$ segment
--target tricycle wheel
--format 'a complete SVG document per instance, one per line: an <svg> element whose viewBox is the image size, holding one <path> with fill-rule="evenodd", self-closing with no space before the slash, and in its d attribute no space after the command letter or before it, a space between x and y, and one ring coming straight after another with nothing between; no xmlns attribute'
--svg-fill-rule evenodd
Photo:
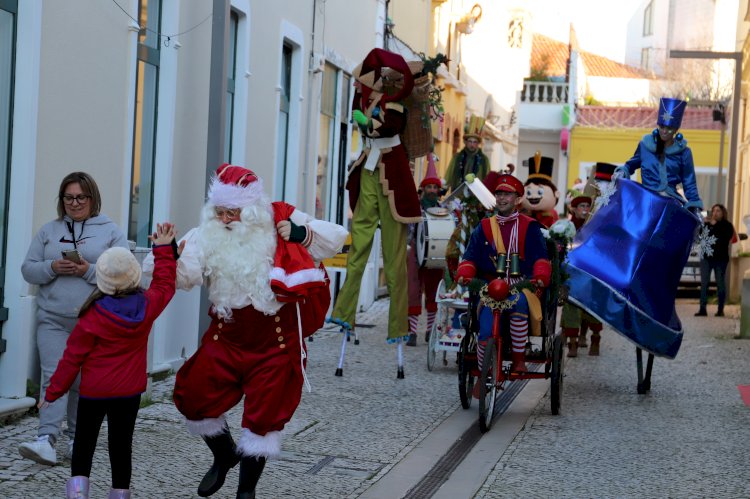
<svg viewBox="0 0 750 499"><path fill-rule="evenodd" d="M480 383L479 400L479 427L481 432L485 433L491 428L494 411L495 402L497 395L498 366L497 357L497 349L494 337L490 338L487 342L481 368L481 375L478 381Z"/></svg>
<svg viewBox="0 0 750 499"><path fill-rule="evenodd" d="M551 360L551 411L553 415L558 415L560 412L563 389L563 372L564 368L563 353L563 344L562 335L558 334L554 339Z"/></svg>
<svg viewBox="0 0 750 499"><path fill-rule="evenodd" d="M462 339L460 350L457 355L458 361L458 383L460 400L463 409L469 409L472 402L472 393L476 377L472 375L472 363L467 360L467 355L470 349L469 346L471 335L467 335Z"/></svg>

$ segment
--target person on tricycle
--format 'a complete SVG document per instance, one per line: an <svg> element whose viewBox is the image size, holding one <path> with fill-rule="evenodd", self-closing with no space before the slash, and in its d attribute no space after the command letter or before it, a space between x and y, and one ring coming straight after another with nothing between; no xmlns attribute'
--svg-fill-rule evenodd
<svg viewBox="0 0 750 499"><path fill-rule="evenodd" d="M507 300L511 306L506 309L510 316L511 358L511 372L527 372L525 353L530 325L534 335L538 335L542 317L540 298L550 282L552 270L541 224L532 218L517 212L524 193L524 185L515 177L507 174L499 176L494 191L497 203L495 216L483 219L473 232L457 272L457 281L461 284L466 284L476 277L488 282L498 278L505 282L510 290ZM477 361L481 369L487 339L492 335L493 310L480 304L478 312L480 330L477 345Z"/></svg>

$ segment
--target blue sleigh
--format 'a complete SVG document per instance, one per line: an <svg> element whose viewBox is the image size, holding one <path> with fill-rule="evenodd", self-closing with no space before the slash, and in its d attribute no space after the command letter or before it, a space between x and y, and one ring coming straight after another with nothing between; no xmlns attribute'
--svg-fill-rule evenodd
<svg viewBox="0 0 750 499"><path fill-rule="evenodd" d="M566 269L569 274L569 300L605 323L636 344L638 375L638 393L646 393L650 388L650 378L654 355L673 359L679 350L683 334L682 326L675 308L675 296L683 268L688 259L695 232L701 222L676 199L660 195L631 180L619 179L608 203L597 210L576 235ZM649 353L645 377L643 374L642 349Z"/></svg>

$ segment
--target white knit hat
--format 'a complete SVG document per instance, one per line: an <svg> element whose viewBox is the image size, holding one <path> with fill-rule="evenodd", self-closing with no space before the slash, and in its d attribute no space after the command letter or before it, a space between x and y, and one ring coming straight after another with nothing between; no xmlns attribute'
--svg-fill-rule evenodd
<svg viewBox="0 0 750 499"><path fill-rule="evenodd" d="M119 292L128 291L140 286L142 272L140 264L128 249L120 247L114 247L108 249L100 255L96 263L96 274L97 286L102 293L109 295L114 295Z"/></svg>

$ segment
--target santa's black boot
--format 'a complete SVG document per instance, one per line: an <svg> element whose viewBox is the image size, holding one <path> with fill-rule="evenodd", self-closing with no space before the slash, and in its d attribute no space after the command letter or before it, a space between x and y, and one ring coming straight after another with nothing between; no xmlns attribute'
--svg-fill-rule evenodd
<svg viewBox="0 0 750 499"><path fill-rule="evenodd" d="M236 465L239 461L240 457L236 452L236 446L227 427L223 432L215 436L202 437L214 455L214 460L212 465L201 481L198 488L198 495L202 497L211 496L221 488L224 483L226 475L230 469Z"/></svg>
<svg viewBox="0 0 750 499"><path fill-rule="evenodd" d="M255 499L255 488L264 468L266 460L264 457L248 456L250 457L242 457L240 464L240 471L239 484L236 499Z"/></svg>

